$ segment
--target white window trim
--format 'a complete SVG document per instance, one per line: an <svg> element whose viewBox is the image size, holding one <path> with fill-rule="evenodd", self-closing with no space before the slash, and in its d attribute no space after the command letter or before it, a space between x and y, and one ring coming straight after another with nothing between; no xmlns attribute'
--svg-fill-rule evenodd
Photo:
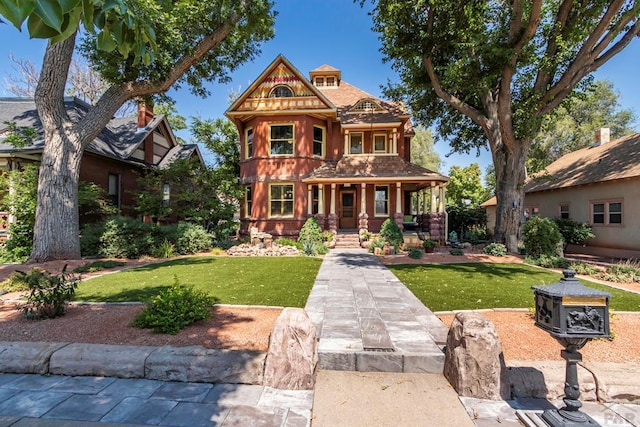
<svg viewBox="0 0 640 427"><path fill-rule="evenodd" d="M385 133L374 133L373 136L373 144L372 149L374 153L384 154L385 153L389 153L389 139L387 134ZM376 137L378 137L380 136L384 137L384 149L382 150L377 150L375 147L375 141Z"/></svg>
<svg viewBox="0 0 640 427"><path fill-rule="evenodd" d="M314 131L313 129L312 145L313 143L312 150L312 155L316 157L319 157L324 158L326 155L326 144L327 132L326 127L318 125L313 125ZM321 143L322 147L320 155L315 154L315 148L314 146L316 142L315 137L315 128L318 128L322 130L322 139Z"/></svg>
<svg viewBox="0 0 640 427"><path fill-rule="evenodd" d="M374 188L374 216L377 217L387 217L389 216L390 208L390 190L389 185L375 185ZM377 210L377 194L378 188L386 188L386 205L387 211L384 213L379 213Z"/></svg>
<svg viewBox="0 0 640 427"><path fill-rule="evenodd" d="M269 156L273 157L294 156L296 151L295 147L296 141L296 129L294 123L271 123L268 130L269 152ZM292 152L283 154L273 154L271 145L272 141L271 136L271 128L275 126L292 126L292 141L291 139L292 147ZM276 141L282 141L281 139Z"/></svg>
<svg viewBox="0 0 640 427"><path fill-rule="evenodd" d="M290 218L294 217L295 209L295 184L292 182L279 182L277 183L273 183L269 184L268 201L269 213L269 218ZM292 199L291 197L292 205L292 210L291 214L287 214L283 215L279 214L273 214L271 210L272 196L272 188L275 186L292 186ZM277 199L283 201L289 200L287 199Z"/></svg>
<svg viewBox="0 0 640 427"><path fill-rule="evenodd" d="M348 155L354 155L363 154L365 153L364 146L364 132L350 132L349 135L349 144L348 148L349 150ZM361 152L359 153L352 153L352 139L354 135L358 135L360 136L361 144Z"/></svg>

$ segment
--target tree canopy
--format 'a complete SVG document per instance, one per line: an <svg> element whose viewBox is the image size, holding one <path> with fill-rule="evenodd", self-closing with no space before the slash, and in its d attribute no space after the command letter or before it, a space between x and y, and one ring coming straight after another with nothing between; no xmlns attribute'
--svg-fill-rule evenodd
<svg viewBox="0 0 640 427"><path fill-rule="evenodd" d="M448 140L455 151L465 151L488 144L495 168L498 198L495 239L506 242L511 251L517 250L516 241L522 210L525 163L533 138L539 131L543 118L561 104L564 99L592 73L627 46L640 31L640 2L631 0L608 2L593 0L577 3L569 1L517 0L510 2L497 2L486 0L458 2L374 0L373 20L375 30L381 34L382 52L400 76L401 84L387 86L386 94L392 98L405 101L418 121L425 125L435 124L439 134Z"/></svg>
<svg viewBox="0 0 640 427"><path fill-rule="evenodd" d="M489 193L482 183L481 170L477 162L465 167L456 166L450 167L449 175L450 181L447 186L447 205L470 206L476 207L490 197Z"/></svg>
<svg viewBox="0 0 640 427"><path fill-rule="evenodd" d="M436 172L440 170L442 166L442 160L434 148L434 140L431 128L427 129L421 126L415 127L415 135L411 140L411 162Z"/></svg>

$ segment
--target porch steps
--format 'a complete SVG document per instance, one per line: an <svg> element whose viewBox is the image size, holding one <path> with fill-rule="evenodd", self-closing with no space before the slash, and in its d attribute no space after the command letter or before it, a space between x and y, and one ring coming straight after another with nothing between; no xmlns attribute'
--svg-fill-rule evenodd
<svg viewBox="0 0 640 427"><path fill-rule="evenodd" d="M356 232L338 232L336 236L336 243L335 248L343 249L347 249L360 248L359 234Z"/></svg>

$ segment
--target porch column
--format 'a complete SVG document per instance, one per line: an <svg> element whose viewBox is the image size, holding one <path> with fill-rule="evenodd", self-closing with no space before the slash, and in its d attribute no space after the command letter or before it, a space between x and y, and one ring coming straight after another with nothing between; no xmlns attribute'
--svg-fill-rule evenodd
<svg viewBox="0 0 640 427"><path fill-rule="evenodd" d="M395 129L393 129L392 136L392 154L396 154L398 153L397 136L397 130Z"/></svg>
<svg viewBox="0 0 640 427"><path fill-rule="evenodd" d="M435 182L431 182L431 200L429 213L435 213L436 211L436 193Z"/></svg>
<svg viewBox="0 0 640 427"><path fill-rule="evenodd" d="M349 132L350 131L346 130L344 136L344 150L343 155L348 155L349 153Z"/></svg>
<svg viewBox="0 0 640 427"><path fill-rule="evenodd" d="M308 210L308 214L310 217L313 213L313 185L308 184L308 207L307 205Z"/></svg>
<svg viewBox="0 0 640 427"><path fill-rule="evenodd" d="M422 191L422 209L421 213L426 214L428 213L428 205L427 192L428 192L427 188L424 188Z"/></svg>
<svg viewBox="0 0 640 427"><path fill-rule="evenodd" d="M337 234L338 224L338 217L336 214L336 184L332 182L331 187L330 215L329 213L328 220L329 230Z"/></svg>
<svg viewBox="0 0 640 427"><path fill-rule="evenodd" d="M402 194L401 190L402 184L398 182L397 184L396 182L396 211L394 217L396 224L401 228L399 229L403 230L403 225L402 202Z"/></svg>
<svg viewBox="0 0 640 427"><path fill-rule="evenodd" d="M361 194L360 198L361 202L359 218L359 230L368 230L368 215L366 211L366 183L361 183Z"/></svg>
<svg viewBox="0 0 640 427"><path fill-rule="evenodd" d="M438 211L439 213L443 213L445 210L445 187L443 184L440 188L439 204Z"/></svg>
<svg viewBox="0 0 640 427"><path fill-rule="evenodd" d="M318 203L318 207L319 213L323 214L324 215L325 214L324 197L324 185L319 183L318 188L318 199L319 197Z"/></svg>

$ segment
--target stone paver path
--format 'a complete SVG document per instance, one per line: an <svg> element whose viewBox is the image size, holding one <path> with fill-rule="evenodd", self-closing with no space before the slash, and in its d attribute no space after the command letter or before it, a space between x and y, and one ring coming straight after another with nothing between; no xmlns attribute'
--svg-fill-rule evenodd
<svg viewBox="0 0 640 427"><path fill-rule="evenodd" d="M325 257L306 305L305 309L317 328L320 339L318 348L320 369L335 370L428 373L441 373L444 361L443 346L446 340L447 329L437 317L427 308L374 256L362 249L334 249Z"/></svg>

